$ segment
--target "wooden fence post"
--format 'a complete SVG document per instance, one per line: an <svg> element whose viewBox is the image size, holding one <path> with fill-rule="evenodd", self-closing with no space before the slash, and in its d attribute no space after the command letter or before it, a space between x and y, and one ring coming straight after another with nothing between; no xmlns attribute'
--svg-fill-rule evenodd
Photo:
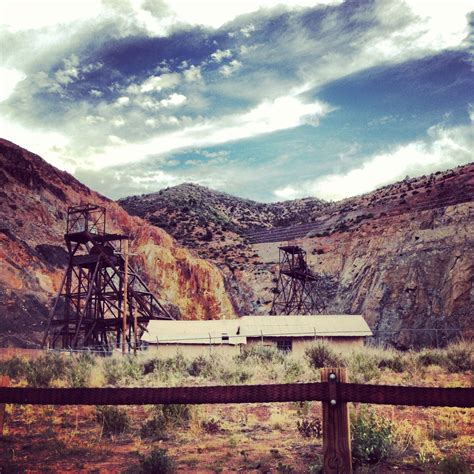
<svg viewBox="0 0 474 474"><path fill-rule="evenodd" d="M3 435L3 431L5 418L6 404L2 403L4 404L0 404L0 437L4 436ZM8 387L10 383L10 380L8 376L0 376L0 387Z"/></svg>
<svg viewBox="0 0 474 474"><path fill-rule="evenodd" d="M330 402L322 402L323 412L323 440L324 474L348 474L352 473L351 441L350 432L349 414L347 403L342 403L338 398L337 384L347 382L346 368L323 368L321 371L321 381L329 383L329 390Z"/></svg>

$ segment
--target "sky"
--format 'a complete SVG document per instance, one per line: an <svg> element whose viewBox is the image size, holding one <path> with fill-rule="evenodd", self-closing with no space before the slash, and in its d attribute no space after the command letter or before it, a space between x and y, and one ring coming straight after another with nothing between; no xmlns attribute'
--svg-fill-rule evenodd
<svg viewBox="0 0 474 474"><path fill-rule="evenodd" d="M188 181L250 199L268 202L311 196L333 201L368 192L397 180L455 167L474 160L474 2L470 0L231 0L227 1L175 0L1 0L0 5L0 136L33 151L58 168L68 171L90 187L113 199L152 192Z"/></svg>

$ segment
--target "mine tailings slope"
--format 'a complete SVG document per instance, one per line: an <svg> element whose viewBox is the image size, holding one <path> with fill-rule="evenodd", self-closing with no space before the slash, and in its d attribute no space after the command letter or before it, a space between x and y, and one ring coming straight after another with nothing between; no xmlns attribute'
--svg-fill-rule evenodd
<svg viewBox="0 0 474 474"><path fill-rule="evenodd" d="M228 291L238 312L269 313L278 257L278 246L289 241L296 242L307 250L309 263L315 272L331 275L338 283L338 291L327 303L327 312L362 313L373 329L395 331L400 329L447 328L469 329L472 325L474 266L474 163L454 169L416 178L409 178L367 194L334 203L328 203L312 198L273 204L257 203L189 184L167 189L155 194L131 197L119 202L129 211L164 227L185 245L193 248L203 257L219 265L226 274ZM433 333L403 331L393 337L400 347L408 347L414 342L433 341ZM205 209L211 218L199 222L196 206ZM194 230L193 238L185 231L187 227Z"/></svg>
<svg viewBox="0 0 474 474"><path fill-rule="evenodd" d="M107 208L108 231L127 234L132 237L131 252L135 255L132 262L150 288L178 317L192 319L230 318L235 316L232 305L227 295L222 274L216 266L191 254L160 228L148 224L140 218L131 216L117 204L92 191L67 173L60 171L47 163L40 157L6 140L0 139L0 345L33 346L41 340L51 303L60 283L67 261L64 243L67 209L71 205L94 203Z"/></svg>

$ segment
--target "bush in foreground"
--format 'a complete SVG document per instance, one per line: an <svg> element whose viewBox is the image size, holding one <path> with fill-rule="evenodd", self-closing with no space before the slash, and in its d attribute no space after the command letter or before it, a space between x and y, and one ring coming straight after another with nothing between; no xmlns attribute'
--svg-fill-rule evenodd
<svg viewBox="0 0 474 474"><path fill-rule="evenodd" d="M454 473L459 474L471 474L471 469L469 464L467 460L462 457L458 454L451 454L441 460L439 464L439 468L442 474L452 474Z"/></svg>
<svg viewBox="0 0 474 474"><path fill-rule="evenodd" d="M168 474L176 472L176 464L173 458L168 455L166 450L159 448L154 448L148 455L140 457L140 473L147 474L154 474L158 473L163 474Z"/></svg>
<svg viewBox="0 0 474 474"><path fill-rule="evenodd" d="M122 434L129 428L130 424L130 420L125 410L114 406L96 406L96 419L102 427L104 433L110 435L117 435Z"/></svg>
<svg viewBox="0 0 474 474"><path fill-rule="evenodd" d="M352 454L353 460L355 465L366 464L374 464L387 459L391 452L395 441L395 430L392 422L379 416L372 410L365 408L358 413L351 416Z"/></svg>

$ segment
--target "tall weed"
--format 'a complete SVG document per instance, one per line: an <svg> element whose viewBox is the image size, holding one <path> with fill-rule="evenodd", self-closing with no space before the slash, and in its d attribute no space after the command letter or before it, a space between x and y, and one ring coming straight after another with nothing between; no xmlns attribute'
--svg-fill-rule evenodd
<svg viewBox="0 0 474 474"><path fill-rule="evenodd" d="M314 369L319 369L325 367L342 367L346 365L346 362L342 356L338 353L326 342L322 341L318 341L312 345L307 348L305 352L305 356L310 366Z"/></svg>
<svg viewBox="0 0 474 474"><path fill-rule="evenodd" d="M474 370L474 343L470 341L462 341L449 345L446 350L446 356L447 360L446 367L451 372L462 372Z"/></svg>
<svg viewBox="0 0 474 474"><path fill-rule="evenodd" d="M348 359L348 372L350 381L354 383L366 383L375 379L379 376L380 372L378 364L378 360L377 356L369 352L359 352L352 352Z"/></svg>

